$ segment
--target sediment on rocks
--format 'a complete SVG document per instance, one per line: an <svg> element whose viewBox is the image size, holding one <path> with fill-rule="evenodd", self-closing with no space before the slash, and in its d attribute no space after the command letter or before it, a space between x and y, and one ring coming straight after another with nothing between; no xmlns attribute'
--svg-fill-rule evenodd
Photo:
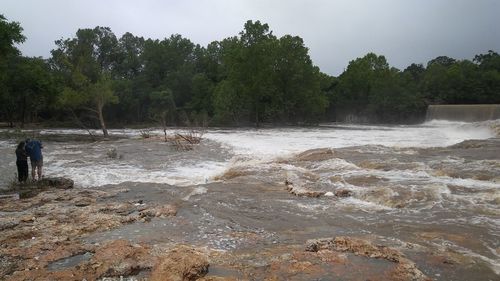
<svg viewBox="0 0 500 281"><path fill-rule="evenodd" d="M74 182L72 179L61 177L48 177L42 179L38 181L30 182L23 184L15 183L11 185L9 189L4 190L0 190L0 194L6 199L31 198L35 196L41 192L49 190L58 189L60 190L71 189L74 187Z"/></svg>
<svg viewBox="0 0 500 281"><path fill-rule="evenodd" d="M141 272L146 272L152 269L158 258L150 253L150 246L145 244L133 244L124 240L106 240L102 245L85 242L81 239L92 233L109 231L125 224L145 222L157 217L165 219L176 215L178 209L175 205L164 202L142 204L114 199L117 195L127 190L110 188L105 191L87 189L83 190L69 189L71 181L48 179L43 183L49 185L39 189L37 194L31 197L3 200L0 205L0 263L0 280L81 280L96 280L103 277L133 276ZM91 256L88 260L70 268L50 269L50 264L80 256L81 255Z"/></svg>
<svg viewBox="0 0 500 281"><path fill-rule="evenodd" d="M359 256L364 256L364 257L388 260L397 264L396 268L393 270L392 275L393 280L403 280L426 281L431 279L424 274L416 267L415 263L405 257L400 251L386 246L374 245L367 241L359 239L341 236L331 238L314 239L306 241L305 251L310 252L330 251L345 252L349 252Z"/></svg>
<svg viewBox="0 0 500 281"><path fill-rule="evenodd" d="M193 248L183 245L179 245L165 255L160 257L151 274L150 279L152 281L161 281L165 280L178 281L187 281L196 280L206 275L209 267L208 258L201 252Z"/></svg>

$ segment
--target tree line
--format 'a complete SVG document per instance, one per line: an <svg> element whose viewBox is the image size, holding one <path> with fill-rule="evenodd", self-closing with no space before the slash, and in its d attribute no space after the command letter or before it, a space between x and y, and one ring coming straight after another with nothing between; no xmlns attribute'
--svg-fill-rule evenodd
<svg viewBox="0 0 500 281"><path fill-rule="evenodd" d="M288 35L278 37L273 34L268 25L259 21L247 21L239 35L201 46L177 34L161 40L144 38L127 32L118 38L109 27L79 29L73 37L55 41L55 46L49 59L22 56L15 46L25 40L19 23L9 21L0 14L0 118L12 126L22 126L29 122L64 122L84 127L101 128L106 136L108 123L117 126L155 122L164 126L258 126L262 124L292 125L334 121L404 123L421 122L428 104L500 103L500 55L493 51L475 56L473 60L457 60L444 56L438 57L424 64L412 64L402 71L389 65L384 56L371 53L351 61L344 72L337 77L323 73L313 63L301 37Z"/></svg>

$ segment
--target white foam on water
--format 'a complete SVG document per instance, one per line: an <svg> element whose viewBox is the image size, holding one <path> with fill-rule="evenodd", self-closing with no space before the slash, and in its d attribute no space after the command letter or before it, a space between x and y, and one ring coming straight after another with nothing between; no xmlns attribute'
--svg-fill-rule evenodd
<svg viewBox="0 0 500 281"><path fill-rule="evenodd" d="M294 205L298 207L303 209L304 210L315 212L320 211L324 211L328 209L330 207L325 205L319 204L311 204L295 203Z"/></svg>
<svg viewBox="0 0 500 281"><path fill-rule="evenodd" d="M8 148L13 146L14 145L13 142L4 140L0 140L0 148Z"/></svg>
<svg viewBox="0 0 500 281"><path fill-rule="evenodd" d="M349 197L344 199L339 200L338 204L343 205L351 206L355 206L361 210L366 211L364 212L379 211L385 211L394 210L394 208L368 201L363 200L353 197Z"/></svg>
<svg viewBox="0 0 500 281"><path fill-rule="evenodd" d="M432 180L436 182L445 184L450 185L464 186L465 187L479 189L491 189L500 188L500 184L495 182L479 180L471 179L454 178L445 176L441 176L443 177L433 177Z"/></svg>
<svg viewBox="0 0 500 281"><path fill-rule="evenodd" d="M73 160L55 160L51 159L51 163L46 165L45 174L48 176L59 176L68 177L74 180L77 186L88 187L100 186L110 184L119 184L125 182L157 183L182 186L195 185L212 181L214 177L226 168L225 163L215 162L204 162L194 166L179 166L160 170L148 169L136 166L124 164L103 164L95 165L89 164L81 166L75 166L67 165Z"/></svg>
<svg viewBox="0 0 500 281"><path fill-rule="evenodd" d="M103 154L82 152L80 145L70 145L52 150L46 154L46 169L47 175L67 176L74 179L76 183L82 186L97 186L132 181L162 183L185 185L206 183L229 168L238 165L252 166L269 169L274 167L265 164L279 157L286 158L309 149L320 148L337 148L351 146L361 146L384 153L387 149L383 146L398 147L416 147L445 146L460 142L466 139L477 139L488 138L494 135L489 126L484 126L480 123L470 124L457 122L432 121L419 126L382 126L360 125L342 125L334 124L329 127L305 128L290 128L234 130L211 129L206 132L204 139L217 142L224 148L229 148L235 155L232 161L214 161L214 159L199 159L197 163L189 165L181 162L165 164L162 168L144 168L137 164L127 163L125 158L123 165L102 163ZM353 164L334 159L318 163L315 169L325 169L345 171L357 169ZM87 130L75 129L48 129L39 131L43 134L88 134ZM110 130L110 134L132 137L139 137L142 130L126 129ZM417 171L392 175L380 173L385 177L399 178L406 180L410 178L422 178ZM490 187L493 185L479 181L464 181L459 184ZM84 161L81 165L61 159L73 155ZM147 129L152 134L163 135L163 131L157 128ZM95 143L93 147L108 150L107 144ZM6 146L11 147L12 143L0 140L0 147ZM442 179L441 182L458 183L455 179ZM285 171L296 170L292 167L281 166ZM172 134L180 130L170 128L167 133ZM100 134L100 130L93 130L95 134ZM85 147L90 144L81 144Z"/></svg>
<svg viewBox="0 0 500 281"><path fill-rule="evenodd" d="M207 193L207 188L206 188L202 186L198 186L200 187L195 187L188 195L183 198L183 200L187 201L189 200L191 196L201 195Z"/></svg>
<svg viewBox="0 0 500 281"><path fill-rule="evenodd" d="M473 258L479 259L486 263L495 273L495 274L500 275L500 260L499 258L495 259L490 258L480 254L474 252L468 249L454 245L457 248L456 251ZM498 257L500 256L496 254L494 254Z"/></svg>
<svg viewBox="0 0 500 281"><path fill-rule="evenodd" d="M237 154L243 154L255 156L266 156L270 158L297 153L316 148L336 148L352 146L379 145L395 147L442 147L452 145L468 139L485 139L495 136L490 127L477 125L469 126L465 123L457 122L439 122L433 121L420 126L366 126L356 125L348 126L344 125L331 128L313 128L299 129L295 128L277 129L231 130L219 130L209 131L204 137L232 147Z"/></svg>
<svg viewBox="0 0 500 281"><path fill-rule="evenodd" d="M79 150L77 150L62 149L55 151L51 152L52 155L78 155L83 153L83 151Z"/></svg>
<svg viewBox="0 0 500 281"><path fill-rule="evenodd" d="M337 158L334 158L315 163L312 165L312 169L315 170L324 170L324 169L336 171L342 170L340 171L353 170L359 170L360 168L354 164L347 161L343 159Z"/></svg>

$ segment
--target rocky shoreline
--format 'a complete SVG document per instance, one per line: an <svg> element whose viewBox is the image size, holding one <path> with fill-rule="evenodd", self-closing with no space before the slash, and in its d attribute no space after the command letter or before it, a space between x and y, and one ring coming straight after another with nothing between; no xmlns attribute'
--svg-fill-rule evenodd
<svg viewBox="0 0 500 281"><path fill-rule="evenodd" d="M167 219L176 216L179 207L175 202L151 203L153 198L144 198L140 200L123 200L120 196L134 191L117 187L104 190L84 189L73 189L67 184L72 182L66 179L45 179L43 185L37 185L38 192L32 192L31 196L18 199L6 198L1 199L0 216L0 276L6 280L118 280L123 277L132 280L276 280L319 278L323 276L356 276L356 274L343 272L346 265L364 267L370 263L363 260L373 259L382 261L383 265L373 265L374 272L380 267L385 268L377 280L430 280L397 250L386 247L373 246L369 241L347 237L308 241L305 245L284 245L274 244L262 252L247 250L229 252L171 241L136 242L125 239L112 239L94 243L84 239L92 234L101 234L125 225L150 223L153 218ZM239 233L247 239L261 239L249 233ZM267 260L262 265L251 264L259 260ZM214 272L207 275L211 270L211 263L215 263ZM342 266L337 269L330 267L335 264ZM357 258L362 260L350 260L351 256ZM246 264L245 259L254 259ZM340 240L345 245L339 247Z"/></svg>

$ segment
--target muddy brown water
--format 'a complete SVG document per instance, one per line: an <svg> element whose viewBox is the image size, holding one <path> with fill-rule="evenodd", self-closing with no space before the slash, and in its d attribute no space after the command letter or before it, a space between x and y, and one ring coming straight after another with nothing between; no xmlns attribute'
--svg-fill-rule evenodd
<svg viewBox="0 0 500 281"><path fill-rule="evenodd" d="M154 184L126 183L119 185L134 191L120 194L120 200L142 200L145 205L161 202L176 202L180 208L176 218L154 219L148 223L127 225L108 232L95 234L87 238L87 242L97 243L105 240L123 238L138 242L157 243L168 241L175 243L184 243L226 251L236 251L254 254L277 245L299 245L312 238L339 236L364 237L383 245L399 248L427 275L436 280L497 280L499 239L498 214L498 182L472 179L473 175L470 170L478 169L477 165L484 165L482 172L488 174L490 179L499 179L500 173L498 169L489 167L484 161L492 161L498 165L500 139L469 142L454 147L421 149L405 153L400 150L395 153L385 148L368 148L376 153L367 152L367 147L355 147L334 150L335 159L342 159L354 165L369 161L387 164L368 170L373 173L357 172L356 177L366 177L366 185L358 178L359 187L345 184L341 187L354 189L353 197L342 198L325 196L317 198L295 196L285 191L285 185L278 180L283 172L276 168L263 171L257 167L240 167L244 172L228 181L194 186L181 187ZM429 168L428 173L442 174L440 160L449 157L466 160L448 163L447 169L464 175L464 179L442 176L441 182L430 176L418 175L414 178L404 178L398 168L417 161L429 167L436 166L436 170ZM332 160L296 161L292 159L285 165L310 169L308 173L317 173L316 182L307 177L297 176L296 181L305 180L308 189L335 190L335 183L326 186L321 176L330 174L324 166L318 167L318 163ZM378 261L368 260L362 261L379 269L384 267ZM247 263L257 266L266 262L256 257ZM453 256L454 261L436 259L435 256ZM387 177L382 181L373 181L373 174L380 178ZM392 178L393 168L397 170L397 177ZM354 175L348 173L341 176L347 178ZM412 191L404 193L410 184ZM377 192L387 188L390 192ZM213 272L225 272L222 268ZM410 174L420 172L405 171ZM253 173L251 169L260 171Z"/></svg>
<svg viewBox="0 0 500 281"><path fill-rule="evenodd" d="M116 200L138 202L146 206L166 203L178 205L178 215L167 218L154 218L150 221L127 224L109 231L92 234L84 238L86 243L100 243L113 239L123 239L151 244L184 243L215 250L238 253L249 258L241 261L257 268L269 264L269 258L258 254L278 247L303 245L307 239L341 236L358 237L399 249L428 276L436 280L498 280L500 272L500 139L469 140L445 147L402 147L371 144L323 149L279 157L255 160L247 155L240 155L219 142L210 139L189 152L178 152L166 143L129 138L104 142L68 141L46 143L46 161L49 174L73 175L82 181L77 181L77 188L91 187L105 190L122 187L129 191L117 194ZM385 261L350 256L374 272L382 270L388 265ZM221 263L214 262L210 274L233 276L242 273ZM299 190L320 192L326 195L315 198L290 194L286 189L285 180ZM3 156L2 175L4 184L8 182L12 168L12 156ZM55 268L70 266L88 257L83 255L51 265ZM356 280L364 275L345 270L343 276L348 280ZM350 197L329 196L340 190L348 190ZM119 157L110 159L106 152L116 147ZM335 280L341 277L318 276L318 280ZM1 147L3 155L10 151L10 145ZM192 176L197 179L190 183L187 176ZM98 182L112 183L99 186Z"/></svg>

